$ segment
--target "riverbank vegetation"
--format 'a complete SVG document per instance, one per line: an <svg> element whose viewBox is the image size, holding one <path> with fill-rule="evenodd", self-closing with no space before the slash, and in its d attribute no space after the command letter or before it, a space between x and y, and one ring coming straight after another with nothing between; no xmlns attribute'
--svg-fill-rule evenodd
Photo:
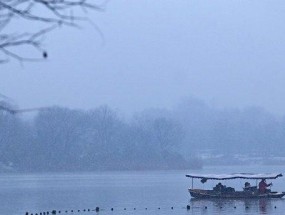
<svg viewBox="0 0 285 215"><path fill-rule="evenodd" d="M72 110L67 108L55 107L39 111L38 115L31 121L25 121L15 115L2 111L0 114L0 142L1 152L0 161L2 170L11 171L31 171L35 172L48 171L85 171L108 170L135 170L158 169L179 169L200 168L200 163L194 158L185 159L177 150L182 143L184 136L183 130L179 123L170 117L156 116L150 116L150 114L138 114L128 121L123 119L113 110L106 106L102 106L89 111L77 110Z"/></svg>
<svg viewBox="0 0 285 215"><path fill-rule="evenodd" d="M101 106L88 111L56 107L40 110L32 120L24 120L17 115L12 115L4 111L0 111L0 171L19 171L30 172L53 171L82 171L115 170L178 169L186 169L201 168L203 164L207 165L246 164L254 163L265 164L277 164L283 161L285 134L285 119L271 114L259 108L250 108L242 110L236 109L219 109L211 107L198 100L189 100L178 105L171 110L153 109L146 110L125 119L118 111L106 106Z"/></svg>

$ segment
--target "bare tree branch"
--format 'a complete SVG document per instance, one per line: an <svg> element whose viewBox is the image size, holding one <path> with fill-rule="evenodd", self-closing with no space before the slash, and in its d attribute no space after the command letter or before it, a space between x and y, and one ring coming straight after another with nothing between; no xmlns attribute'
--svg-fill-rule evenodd
<svg viewBox="0 0 285 215"><path fill-rule="evenodd" d="M60 26L65 26L78 27L82 21L87 21L86 12L90 10L102 11L104 7L90 2L95 0L0 0L0 52L4 57L0 57L0 63L7 62L11 58L21 61L34 61L49 57L48 56L47 52L42 48L41 43L42 36L59 27ZM14 23L22 23L36 22L41 30L38 30L30 32L24 32L12 33L8 31L8 25ZM41 57L36 57L24 56L18 53L12 48L20 46L29 46L41 53ZM78 9L81 9L86 13L82 15L72 15L75 14L79 14Z"/></svg>
<svg viewBox="0 0 285 215"><path fill-rule="evenodd" d="M50 108L51 107L44 107L34 108L22 109L18 109L16 105L15 104L13 105L10 100L11 100L10 98L2 94L0 94L0 98L3 98L2 100L0 99L0 114L3 111L13 115L18 114L20 114L28 112L32 112L42 110L46 110Z"/></svg>
<svg viewBox="0 0 285 215"><path fill-rule="evenodd" d="M27 112L32 112L36 111L45 110L49 109L49 107L33 108L25 109L12 109L4 105L0 104L0 112L1 110L9 113L13 115L18 114L24 113Z"/></svg>

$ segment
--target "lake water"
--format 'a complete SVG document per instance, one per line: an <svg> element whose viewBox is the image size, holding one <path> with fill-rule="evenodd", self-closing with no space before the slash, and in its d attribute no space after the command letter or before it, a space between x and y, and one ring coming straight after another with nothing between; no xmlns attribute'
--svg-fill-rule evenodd
<svg viewBox="0 0 285 215"><path fill-rule="evenodd" d="M188 171L155 171L137 172L133 171L117 172L84 173L36 174L2 174L0 177L0 215L23 215L27 212L40 215L40 213L55 210L59 211L63 214L70 215L96 214L95 208L99 206L100 210L97 214L108 214L121 215L133 214L140 215L147 214L166 215L171 214L180 215L178 214L186 215L197 214L201 215L222 214L285 214L285 199L267 200L233 200L229 201L199 200L191 200L187 189L191 184L191 179L184 177L188 173L235 173L239 172L270 173L284 173L284 167L280 166L249 166L245 167L237 166L232 167L206 167L202 170ZM280 179L274 180L272 190L281 191L285 191L285 177ZM225 181L225 185L235 187L237 191L243 187L245 180L231 180ZM217 182L212 180L202 185L198 179L194 184L195 187L206 188L212 188ZM185 209L188 203L191 207L190 211ZM254 181L249 181L253 184L257 183Z"/></svg>

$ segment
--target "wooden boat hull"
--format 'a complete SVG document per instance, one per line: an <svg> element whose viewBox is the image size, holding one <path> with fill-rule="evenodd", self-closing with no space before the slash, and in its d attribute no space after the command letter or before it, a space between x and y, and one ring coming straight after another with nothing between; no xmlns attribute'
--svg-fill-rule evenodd
<svg viewBox="0 0 285 215"><path fill-rule="evenodd" d="M282 198L285 194L285 192L271 192L263 194L251 192L239 191L225 193L217 192L211 190L193 189L188 189L190 194L193 198L216 198L235 199L241 199L250 198L254 199L269 198Z"/></svg>

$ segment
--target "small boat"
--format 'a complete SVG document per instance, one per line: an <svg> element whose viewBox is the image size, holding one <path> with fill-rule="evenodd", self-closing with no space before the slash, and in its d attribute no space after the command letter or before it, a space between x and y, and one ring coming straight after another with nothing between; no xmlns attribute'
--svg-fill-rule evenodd
<svg viewBox="0 0 285 215"><path fill-rule="evenodd" d="M250 185L247 181L245 184L246 186L241 191L237 191L231 187L227 187L219 183L211 190L199 189L193 189L193 179L200 179L201 183L205 183L209 180L220 180L218 181L227 180L241 179L252 180L256 180L256 185L258 180L275 179L282 177L282 174L262 174L240 173L237 174L203 174L205 175L187 174L186 177L192 178L192 188L188 188L190 195L194 198L216 198L237 199L252 198L256 199L265 198L282 198L285 194L285 192L278 192L272 191L268 189L264 192L259 191L257 186L247 186Z"/></svg>

